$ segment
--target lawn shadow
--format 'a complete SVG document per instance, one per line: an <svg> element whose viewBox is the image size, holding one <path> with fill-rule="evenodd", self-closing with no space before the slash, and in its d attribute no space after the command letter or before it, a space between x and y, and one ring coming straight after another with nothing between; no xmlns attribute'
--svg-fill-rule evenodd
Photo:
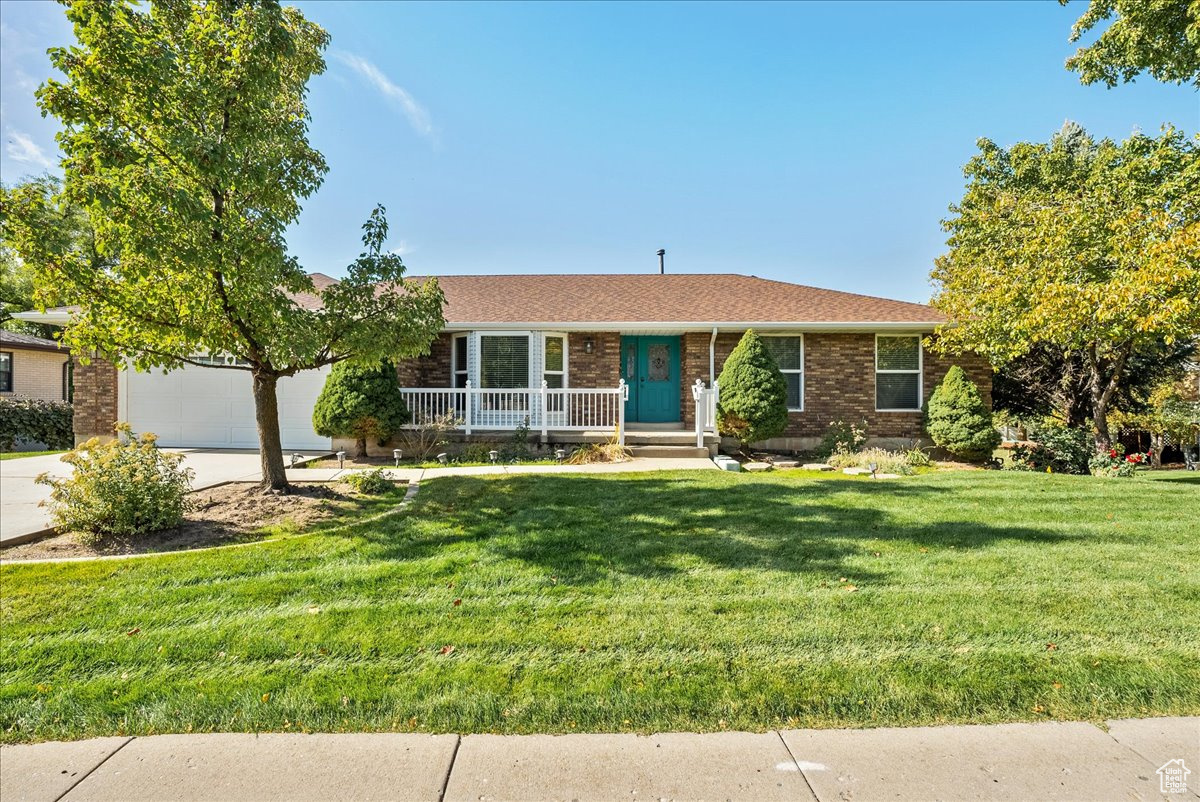
<svg viewBox="0 0 1200 802"><path fill-rule="evenodd" d="M939 497L952 504L953 489L925 483L835 480L798 482L731 477L720 488L695 477L609 475L590 477L547 474L503 477L445 477L427 482L410 514L375 526L352 527L346 534L372 543L374 557L387 560L420 560L464 546L482 546L487 559L521 561L573 585L609 581L616 574L645 578L674 576L702 566L736 570L769 570L826 576L843 572L847 560L870 552L869 542L895 540L932 548L975 549L1000 540L1055 542L1078 539L1079 535L1034 527L993 526L971 519L914 524L887 511L897 505L920 504ZM855 567L856 578L880 578Z"/></svg>

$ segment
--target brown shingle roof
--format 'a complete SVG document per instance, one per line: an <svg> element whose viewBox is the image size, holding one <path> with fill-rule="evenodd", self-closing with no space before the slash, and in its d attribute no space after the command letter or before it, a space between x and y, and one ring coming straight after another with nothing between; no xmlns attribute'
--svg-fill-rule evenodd
<svg viewBox="0 0 1200 802"><path fill-rule="evenodd" d="M6 347L31 349L36 350L57 351L62 348L57 341L26 334L4 330L0 330L0 346Z"/></svg>
<svg viewBox="0 0 1200 802"><path fill-rule="evenodd" d="M558 274L554 275L457 275L436 277L447 299L445 314L448 326L479 323L495 324L512 323L635 323L678 324L689 323L856 324L883 323L932 325L946 320L943 315L929 306L734 274ZM412 277L419 282L430 277Z"/></svg>

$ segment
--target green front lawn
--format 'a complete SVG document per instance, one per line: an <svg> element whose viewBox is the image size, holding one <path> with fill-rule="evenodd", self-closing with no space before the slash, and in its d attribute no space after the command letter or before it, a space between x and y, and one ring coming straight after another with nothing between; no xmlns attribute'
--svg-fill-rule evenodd
<svg viewBox="0 0 1200 802"><path fill-rule="evenodd" d="M424 483L410 511L358 528L236 549L119 561L0 568L0 739L11 741L176 731L387 730L539 732L694 730L889 725L1200 714L1200 487L1177 483L975 471L945 472L880 482L715 472L441 478Z"/></svg>
<svg viewBox="0 0 1200 802"><path fill-rule="evenodd" d="M0 452L0 461L30 457L65 453L65 450L47 450L45 451L11 452Z"/></svg>

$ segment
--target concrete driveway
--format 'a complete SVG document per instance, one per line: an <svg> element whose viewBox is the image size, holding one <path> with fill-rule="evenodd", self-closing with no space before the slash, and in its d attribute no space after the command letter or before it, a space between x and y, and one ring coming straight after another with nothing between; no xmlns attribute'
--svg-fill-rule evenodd
<svg viewBox="0 0 1200 802"><path fill-rule="evenodd" d="M0 544L7 544L51 527L49 516L38 504L49 496L50 488L34 483L35 477L44 472L57 476L66 476L72 468L62 462L59 454L11 459L0 461ZM184 465L195 471L192 487L198 489L233 480L256 481L261 478L259 454L256 450L209 449L164 449L186 454ZM305 456L318 456L315 452Z"/></svg>

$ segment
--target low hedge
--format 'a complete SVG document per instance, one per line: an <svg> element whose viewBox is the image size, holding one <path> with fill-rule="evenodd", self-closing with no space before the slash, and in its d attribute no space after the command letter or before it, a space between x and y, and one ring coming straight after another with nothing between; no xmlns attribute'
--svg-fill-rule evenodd
<svg viewBox="0 0 1200 802"><path fill-rule="evenodd" d="M12 451L17 442L43 442L49 450L68 449L74 445L73 422L73 407L70 403L7 397L0 399L0 451Z"/></svg>

